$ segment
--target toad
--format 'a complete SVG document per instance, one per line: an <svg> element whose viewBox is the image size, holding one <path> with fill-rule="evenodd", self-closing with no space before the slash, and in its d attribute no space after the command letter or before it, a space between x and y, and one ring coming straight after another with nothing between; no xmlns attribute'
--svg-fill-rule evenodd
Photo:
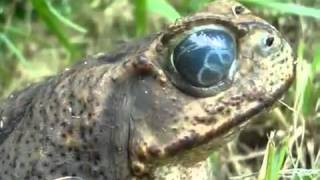
<svg viewBox="0 0 320 180"><path fill-rule="evenodd" d="M40 179L51 180L55 179L114 180L139 179L211 179L206 160L212 150L226 143L234 132L238 131L250 118L269 107L287 91L294 77L294 58L291 47L282 35L271 25L262 19L252 14L247 8L233 1L217 0L202 10L190 16L179 19L164 30L135 42L123 46L113 53L105 53L91 56L58 75L14 93L1 103L0 110L1 123L0 134L0 180Z"/></svg>

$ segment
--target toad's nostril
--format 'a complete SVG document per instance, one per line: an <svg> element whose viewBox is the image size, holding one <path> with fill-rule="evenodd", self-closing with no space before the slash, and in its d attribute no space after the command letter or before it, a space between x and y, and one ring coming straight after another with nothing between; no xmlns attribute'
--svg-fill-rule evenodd
<svg viewBox="0 0 320 180"><path fill-rule="evenodd" d="M268 37L265 42L265 45L269 47L271 47L273 45L274 41L274 37Z"/></svg>
<svg viewBox="0 0 320 180"><path fill-rule="evenodd" d="M234 13L237 15L241 14L245 11L244 7L240 6L235 6L234 9Z"/></svg>

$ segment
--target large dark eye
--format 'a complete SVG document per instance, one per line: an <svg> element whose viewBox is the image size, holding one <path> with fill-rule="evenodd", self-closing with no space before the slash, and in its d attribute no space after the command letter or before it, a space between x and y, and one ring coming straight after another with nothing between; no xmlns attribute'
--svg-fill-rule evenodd
<svg viewBox="0 0 320 180"><path fill-rule="evenodd" d="M225 29L221 28L213 29L215 28L202 28L204 29L199 29L192 32L179 43L176 46L173 50L171 58L173 64L181 76L183 78L192 85L198 87L210 87L219 83L228 78L229 76L230 69L236 57L236 46L235 41L233 37L230 32Z"/></svg>

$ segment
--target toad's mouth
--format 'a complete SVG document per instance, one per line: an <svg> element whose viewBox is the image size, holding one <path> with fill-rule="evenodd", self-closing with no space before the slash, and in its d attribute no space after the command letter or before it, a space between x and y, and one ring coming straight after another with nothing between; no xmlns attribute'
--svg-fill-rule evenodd
<svg viewBox="0 0 320 180"><path fill-rule="evenodd" d="M200 123L198 126L194 124L194 129L190 130L188 134L184 134L180 137L174 140L163 146L162 150L160 149L156 150L155 148L149 152L158 152L159 157L169 156L173 156L177 154L182 151L188 150L204 144L210 144L210 141L214 141L219 138L224 136L234 128L239 126L260 112L268 108L278 100L288 89L292 83L294 76L292 76L278 89L276 89L272 96L267 96L263 94L260 94L255 91L251 91L253 93L245 95L251 99L251 103L246 105L246 108L241 109L241 113L233 113L227 118L222 121L218 121L214 125L210 125L205 127ZM197 122L204 122L211 121L217 117L208 115L207 117L198 117ZM219 113L218 111L224 111L221 109L216 109L215 113ZM233 102L229 101L231 103L238 103L233 100ZM153 155L157 155L157 153L153 153Z"/></svg>
<svg viewBox="0 0 320 180"><path fill-rule="evenodd" d="M132 146L139 149L133 149L139 161L152 163L162 161L173 160L177 163L181 163L184 158L179 158L179 161L175 160L177 156L190 152L197 154L197 158L190 161L194 163L201 161L208 157L211 151L225 142L225 137L232 133L234 129L238 128L248 120L260 112L268 108L286 92L290 86L294 78L294 73L281 83L280 84L277 89L267 93L260 88L260 91L254 88L250 88L244 91L246 93L239 94L239 87L231 88L219 95L208 98L204 98L199 101L192 102L185 106L179 114L178 112L178 120L176 121L168 127L163 127L169 129L167 130L161 131L169 133L165 135L158 134L156 135L151 133L152 138L146 137L147 132L141 130L144 134L144 142L142 146ZM187 158L190 160L190 156L184 156ZM140 129L148 129L143 127ZM187 119L184 117L190 117ZM212 102L217 102L213 104Z"/></svg>

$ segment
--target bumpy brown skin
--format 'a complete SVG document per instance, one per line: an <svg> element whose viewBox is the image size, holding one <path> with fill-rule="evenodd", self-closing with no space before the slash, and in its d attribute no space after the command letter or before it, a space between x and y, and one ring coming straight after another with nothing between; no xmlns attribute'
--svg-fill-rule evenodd
<svg viewBox="0 0 320 180"><path fill-rule="evenodd" d="M171 25L167 30L121 48L118 52L111 55L102 54L87 58L81 63L55 77L54 77L12 95L0 105L0 114L2 125L0 132L0 180L23 179L54 179L69 176L80 177L85 180L102 179L114 180L135 179L192 179L193 167L197 168L197 164L205 161L211 150L225 142L229 134L250 118L271 105L287 90L294 76L294 60L290 46L278 32L268 23L252 14L238 3L218 0L202 11L192 16L184 18ZM176 86L182 79L173 75L167 67L170 51L170 44L177 36L195 26L210 24L221 25L232 31L236 39L238 51L237 56L238 68L231 84L211 95L204 90L197 93L187 90L188 86ZM274 37L274 48L266 54L258 50L265 35ZM203 175L204 180L210 176Z"/></svg>

